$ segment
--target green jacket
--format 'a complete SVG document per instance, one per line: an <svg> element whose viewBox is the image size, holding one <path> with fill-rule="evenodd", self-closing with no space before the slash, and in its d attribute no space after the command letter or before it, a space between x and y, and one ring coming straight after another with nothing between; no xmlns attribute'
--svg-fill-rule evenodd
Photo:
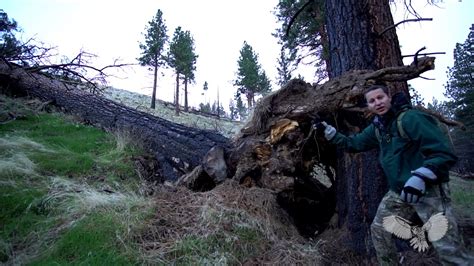
<svg viewBox="0 0 474 266"><path fill-rule="evenodd" d="M379 142L376 136L375 129L376 125L373 123L358 134L348 137L338 132L330 141L350 152L357 152L366 151L378 147L380 148L379 158L381 165L388 180L390 190L400 193L403 188L405 183L411 176L411 171L423 166L428 168L434 172L440 182L445 182L449 181L449 169L454 165L457 160L450 147L447 138L438 125L437 119L426 113L415 109L408 109L401 120L403 128L409 138L404 138L399 135L396 121L400 111L388 118L383 127L384 129L381 133L381 141Z"/></svg>

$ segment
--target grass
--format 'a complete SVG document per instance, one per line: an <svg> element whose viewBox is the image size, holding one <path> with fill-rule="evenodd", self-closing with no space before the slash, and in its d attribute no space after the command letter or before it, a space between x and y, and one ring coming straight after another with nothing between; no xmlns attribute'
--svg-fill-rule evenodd
<svg viewBox="0 0 474 266"><path fill-rule="evenodd" d="M217 119L210 117L183 112L181 112L179 116L176 116L174 108L166 107L164 103L160 100L156 100L156 108L154 109L149 108L151 101L151 97L149 96L113 88L106 88L104 96L110 99L121 103L129 107L155 115L176 123L185 125L191 127L216 131L227 137L231 137L239 132L244 123L239 121L231 121L227 118Z"/></svg>
<svg viewBox="0 0 474 266"><path fill-rule="evenodd" d="M451 198L453 202L453 208L459 213L464 216L468 217L474 221L474 209L472 208L472 204L474 201L474 182L471 180L467 180L463 179L452 173L451 176L450 186L451 192Z"/></svg>
<svg viewBox="0 0 474 266"><path fill-rule="evenodd" d="M150 192L150 187L140 179L134 169L133 157L143 155L143 151L127 132L107 132L79 123L72 118L63 114L37 112L37 101L6 98L0 95L0 120L8 116L3 114L13 113L18 119L0 125L0 264L15 265L131 265L138 264L209 265L272 264L317 264L322 255L317 241L304 241L296 234L296 230L285 222L284 213L279 213L271 195L260 189L247 189L230 183L205 193L196 193L180 188L163 187L157 188L153 196L144 195L142 191ZM453 207L465 217L473 218L474 182L453 176L451 184ZM224 132L233 132L229 127Z"/></svg>
<svg viewBox="0 0 474 266"><path fill-rule="evenodd" d="M134 171L133 157L144 153L139 145L131 141L132 137L123 132L113 134L75 122L72 118L58 113L37 113L31 101L17 100L1 97L2 113L11 112L20 118L0 125L0 263L12 264L53 265L75 264L102 265L106 264L127 265L138 263L141 259L133 237L133 232L138 232L144 220L148 219L153 209L150 200L139 193L142 182Z"/></svg>

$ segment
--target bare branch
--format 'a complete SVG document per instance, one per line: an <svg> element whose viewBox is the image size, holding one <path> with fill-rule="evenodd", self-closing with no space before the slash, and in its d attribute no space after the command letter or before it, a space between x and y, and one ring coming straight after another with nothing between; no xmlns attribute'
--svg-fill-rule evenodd
<svg viewBox="0 0 474 266"><path fill-rule="evenodd" d="M430 53L418 53L419 56L437 55L438 54L446 54L446 52L432 52ZM412 57L417 55L415 54L411 54L413 55L402 55L402 58L407 57Z"/></svg>
<svg viewBox="0 0 474 266"><path fill-rule="evenodd" d="M409 19L403 20L393 25L386 28L380 33L378 35L380 36L387 32L388 31L395 28L399 25L403 23L411 22L426 21L431 21L434 19L430 18L418 18L414 19Z"/></svg>

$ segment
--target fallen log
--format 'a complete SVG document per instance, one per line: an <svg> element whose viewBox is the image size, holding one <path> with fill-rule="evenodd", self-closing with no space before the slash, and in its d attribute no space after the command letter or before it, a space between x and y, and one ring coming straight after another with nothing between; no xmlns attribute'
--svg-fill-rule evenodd
<svg viewBox="0 0 474 266"><path fill-rule="evenodd" d="M45 102L49 101L53 104L93 125L109 130L125 130L144 141L147 147L154 153L159 165L158 181L170 180L174 181L183 174L189 172L197 166L201 164L201 160L210 149L215 146L229 147L229 143L227 138L215 132L186 127L152 115L128 107L95 94L80 90L75 87L50 78L40 73L32 73L19 66L0 60L0 86L8 89L15 95L27 95L38 98Z"/></svg>

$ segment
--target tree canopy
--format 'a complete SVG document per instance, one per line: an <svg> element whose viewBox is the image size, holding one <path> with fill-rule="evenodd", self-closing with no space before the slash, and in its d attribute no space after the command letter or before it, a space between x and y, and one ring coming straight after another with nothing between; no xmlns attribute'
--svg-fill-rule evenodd
<svg viewBox="0 0 474 266"><path fill-rule="evenodd" d="M258 61L258 55L254 51L252 47L245 41L240 51L240 55L238 61L238 66L237 77L234 83L238 88L237 93L238 98L242 94L246 95L248 107L250 108L254 105L255 101L255 96L260 94L261 95L265 94L271 91L271 86L270 81Z"/></svg>
<svg viewBox="0 0 474 266"><path fill-rule="evenodd" d="M457 43L454 52L454 66L448 69L448 81L445 87L446 89L445 94L450 100L447 104L453 114L455 119L464 123L467 129L464 131L454 129L453 140L456 151L460 157L459 164L459 170L467 172L474 172L474 142L472 137L474 136L474 83L474 23L468 35L468 37L464 43Z"/></svg>
<svg viewBox="0 0 474 266"><path fill-rule="evenodd" d="M171 43L168 58L168 64L175 70L176 76L176 94L175 98L176 108L176 114L179 114L179 82L182 74L185 81L185 85L187 85L187 81L194 80L194 72L196 69L196 61L198 56L195 54L194 41L190 31L183 31L181 27L177 27L174 32L173 39ZM187 92L185 92L185 102L187 102Z"/></svg>

